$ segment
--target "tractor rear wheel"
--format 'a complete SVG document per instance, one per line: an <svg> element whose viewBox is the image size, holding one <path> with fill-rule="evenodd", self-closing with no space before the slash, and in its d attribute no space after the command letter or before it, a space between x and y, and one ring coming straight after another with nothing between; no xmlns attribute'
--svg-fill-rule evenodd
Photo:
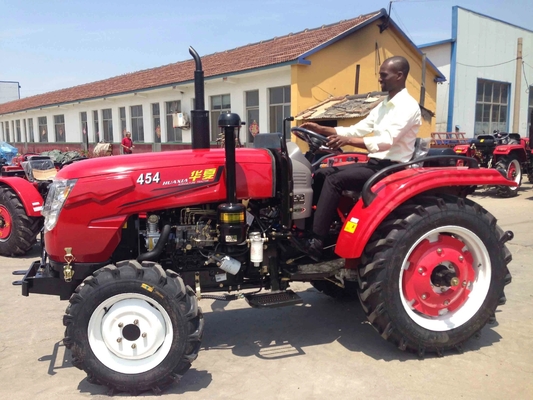
<svg viewBox="0 0 533 400"><path fill-rule="evenodd" d="M500 197L513 197L517 195L519 188L521 184L522 176L522 172L521 165L519 161L516 157L512 156L508 156L503 158L495 164L495 168L501 170L508 179L517 183L518 186L514 187L506 186L497 186L497 192Z"/></svg>
<svg viewBox="0 0 533 400"><path fill-rule="evenodd" d="M178 381L198 355L203 329L203 316L194 293L177 274L169 270L165 272L159 264L146 262L142 265L135 261L124 261L117 264L106 266L84 280L71 297L63 321L66 328L64 342L66 347L71 350L73 364L87 373L89 382L107 386L111 392L128 392L135 395L150 389L158 394L170 384Z"/></svg>
<svg viewBox="0 0 533 400"><path fill-rule="evenodd" d="M14 191L7 187L0 187L0 256L17 256L24 255L35 245L37 236L40 231L42 224L42 218L29 217L26 213L24 206Z"/></svg>
<svg viewBox="0 0 533 400"><path fill-rule="evenodd" d="M507 264L512 257L504 244L509 237L496 224L495 218L480 206L468 200L451 196L444 197L419 197L395 210L394 215L385 220L376 231L366 247L359 273L359 296L368 320L383 338L393 343L401 349L417 352L421 357L426 351L441 355L445 350L456 349L461 350L463 343L482 329L486 323L494 319L495 310L503 296L504 284L511 282Z"/></svg>

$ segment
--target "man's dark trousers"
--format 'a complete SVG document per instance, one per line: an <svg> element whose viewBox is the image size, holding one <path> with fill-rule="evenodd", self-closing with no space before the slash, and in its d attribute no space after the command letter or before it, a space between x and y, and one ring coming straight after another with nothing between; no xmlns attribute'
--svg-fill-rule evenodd
<svg viewBox="0 0 533 400"><path fill-rule="evenodd" d="M323 241L326 237L335 215L343 190L352 190L361 191L366 181L373 175L380 170L395 163L388 160L381 160L370 158L368 163L356 163L338 167L332 167L322 168L316 171L313 178L313 187L314 193L313 204L317 205L314 217L313 228L313 233Z"/></svg>

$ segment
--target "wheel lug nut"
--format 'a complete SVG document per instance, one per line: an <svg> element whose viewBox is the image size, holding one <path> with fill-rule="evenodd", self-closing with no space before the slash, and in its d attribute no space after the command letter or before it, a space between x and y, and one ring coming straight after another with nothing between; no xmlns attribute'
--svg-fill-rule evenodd
<svg viewBox="0 0 533 400"><path fill-rule="evenodd" d="M437 254L440 254L438 255L442 254L442 249L440 248L437 249Z"/></svg>
<svg viewBox="0 0 533 400"><path fill-rule="evenodd" d="M120 328L124 327L123 326L123 323L119 323L118 326Z"/></svg>
<svg viewBox="0 0 533 400"><path fill-rule="evenodd" d="M464 259L464 257L463 256L459 256L459 261L461 261L461 263Z"/></svg>
<svg viewBox="0 0 533 400"><path fill-rule="evenodd" d="M450 286L454 287L459 285L459 279L456 277L452 277L454 278L451 278L450 282Z"/></svg>
<svg viewBox="0 0 533 400"><path fill-rule="evenodd" d="M121 343L122 339L120 336L118 339L117 337L117 342L120 343Z"/></svg>
<svg viewBox="0 0 533 400"><path fill-rule="evenodd" d="M427 298L427 293L426 295L425 293L421 295L422 300L428 299Z"/></svg>
<svg viewBox="0 0 533 400"><path fill-rule="evenodd" d="M139 322L136 318L136 321L135 319L133 323L136 325L138 325Z"/></svg>
<svg viewBox="0 0 533 400"><path fill-rule="evenodd" d="M136 347L136 344L132 344L131 347L133 349L137 348Z"/></svg>
<svg viewBox="0 0 533 400"><path fill-rule="evenodd" d="M142 333L142 337L145 338L146 338L147 334L146 333Z"/></svg>
<svg viewBox="0 0 533 400"><path fill-rule="evenodd" d="M445 300L443 304L446 306L449 305L449 300Z"/></svg>
<svg viewBox="0 0 533 400"><path fill-rule="evenodd" d="M468 282L464 281L462 283L462 287L466 287L467 283Z"/></svg>
<svg viewBox="0 0 533 400"><path fill-rule="evenodd" d="M423 275L424 269L420 267L419 269L418 267L418 271L421 275L422 273Z"/></svg>

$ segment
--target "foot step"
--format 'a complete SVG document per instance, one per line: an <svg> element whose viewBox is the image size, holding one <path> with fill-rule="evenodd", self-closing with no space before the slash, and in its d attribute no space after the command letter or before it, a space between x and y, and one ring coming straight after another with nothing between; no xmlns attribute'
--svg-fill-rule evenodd
<svg viewBox="0 0 533 400"><path fill-rule="evenodd" d="M15 270L17 271L13 271L12 274L15 275L26 275L27 271L28 270Z"/></svg>
<svg viewBox="0 0 533 400"><path fill-rule="evenodd" d="M255 294L245 295L246 300L251 307L264 308L273 308L299 304L303 302L301 298L297 294L290 290L286 290L288 291L260 294Z"/></svg>

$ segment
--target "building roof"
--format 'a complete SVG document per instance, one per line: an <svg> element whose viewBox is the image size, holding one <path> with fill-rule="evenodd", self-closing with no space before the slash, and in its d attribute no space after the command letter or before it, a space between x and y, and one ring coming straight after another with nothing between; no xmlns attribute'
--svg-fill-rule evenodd
<svg viewBox="0 0 533 400"><path fill-rule="evenodd" d="M348 95L336 97L331 97L299 113L295 118L297 120L335 120L366 117L370 111L383 101L388 96L388 92L371 92L371 93L352 95ZM421 105L419 105L425 119L435 116L435 113Z"/></svg>
<svg viewBox="0 0 533 400"><path fill-rule="evenodd" d="M387 97L388 93L384 92L372 92L372 93L352 95L336 97L331 97L299 113L295 118L297 120L331 120L355 118L363 117L369 114L371 110L375 107Z"/></svg>
<svg viewBox="0 0 533 400"><path fill-rule="evenodd" d="M298 32L208 55L201 57L205 78L211 78L260 69L291 64L309 64L306 57L383 17L388 17L385 8L378 11L351 19L313 29L308 29ZM193 81L195 65L193 59L126 74L103 80L33 96L6 103L0 105L0 115L50 106L100 98L188 83ZM391 20L387 19L412 45L420 53L420 51ZM439 78L445 78L429 60L430 65L435 69Z"/></svg>

